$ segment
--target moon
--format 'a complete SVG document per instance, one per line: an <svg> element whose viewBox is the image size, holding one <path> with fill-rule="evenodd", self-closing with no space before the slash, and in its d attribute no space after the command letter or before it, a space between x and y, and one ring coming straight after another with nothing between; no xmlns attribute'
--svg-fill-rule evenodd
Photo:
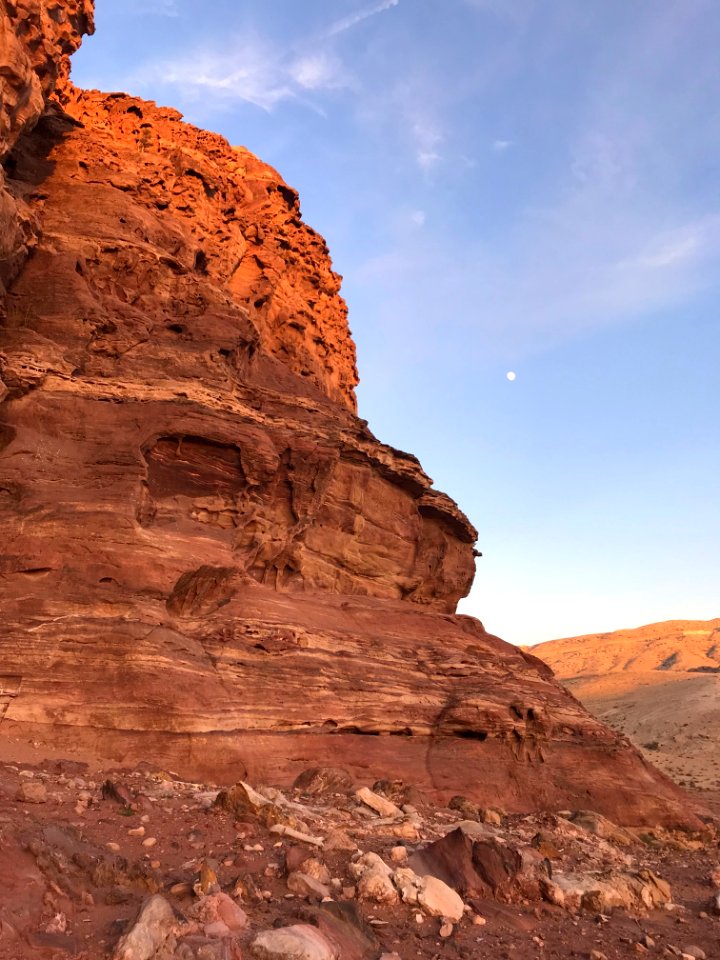
<svg viewBox="0 0 720 960"><path fill-rule="evenodd" d="M516 377L516 373L514 371L511 371L507 372L506 377L508 381L515 381Z"/></svg>

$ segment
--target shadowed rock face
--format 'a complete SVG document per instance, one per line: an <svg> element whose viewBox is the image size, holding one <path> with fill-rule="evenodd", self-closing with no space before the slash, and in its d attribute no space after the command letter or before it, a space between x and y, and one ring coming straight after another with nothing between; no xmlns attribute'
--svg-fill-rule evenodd
<svg viewBox="0 0 720 960"><path fill-rule="evenodd" d="M0 162L7 160L7 156L23 132L31 130L42 115L47 97L53 92L58 81L67 77L69 70L69 56L79 47L83 34L93 33L93 0L0 0ZM30 209L7 183L5 171L0 166L0 297L17 274L22 263L34 246L37 233L37 225Z"/></svg>
<svg viewBox="0 0 720 960"><path fill-rule="evenodd" d="M570 805L592 806L623 822L682 820L684 799L622 740L588 715L536 659L488 635L478 622L453 613L472 582L475 531L456 505L433 487L415 458L379 443L355 414L356 369L345 309L324 241L302 221L296 193L273 170L243 149L182 123L178 113L120 94L76 91L66 83L32 126L5 123L7 194L25 219L25 233L6 242L0 272L6 284L0 345L0 521L2 525L0 738L21 738L129 763L141 757L222 782L247 769L253 778L287 782L308 765L344 765L373 776L399 775L446 796L459 792L515 810ZM64 55L92 25L89 3L58 6L57 19L77 32L45 37Z"/></svg>

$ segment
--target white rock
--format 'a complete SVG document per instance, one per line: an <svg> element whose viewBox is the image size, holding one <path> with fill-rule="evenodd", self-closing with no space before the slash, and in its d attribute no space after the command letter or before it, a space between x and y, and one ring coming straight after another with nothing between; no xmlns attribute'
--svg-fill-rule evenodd
<svg viewBox="0 0 720 960"><path fill-rule="evenodd" d="M131 930L119 942L113 955L113 960L149 960L158 951L173 932L175 924L175 915L169 903L161 895L154 895L144 902L137 920Z"/></svg>
<svg viewBox="0 0 720 960"><path fill-rule="evenodd" d="M438 878L426 875L423 879L422 887L418 894L418 901L425 911L433 916L441 917L445 919L457 922L462 918L464 911L464 903L460 896L446 884Z"/></svg>
<svg viewBox="0 0 720 960"><path fill-rule="evenodd" d="M358 884L358 892L360 900L370 900L377 903L393 904L398 902L399 896L390 878L384 873L376 868L371 868L361 875Z"/></svg>
<svg viewBox="0 0 720 960"><path fill-rule="evenodd" d="M310 835L296 830L283 824L273 824L270 828L270 832L284 836L318 847L322 847L325 840L321 837Z"/></svg>
<svg viewBox="0 0 720 960"><path fill-rule="evenodd" d="M250 785L240 780L240 784L245 792L249 803L253 809L258 810L270 803L268 799L258 792L253 789Z"/></svg>
<svg viewBox="0 0 720 960"><path fill-rule="evenodd" d="M397 818L402 817L402 812L399 807L385 798L375 793L367 787L363 787L356 791L355 796L370 808L374 810L382 817Z"/></svg>
<svg viewBox="0 0 720 960"><path fill-rule="evenodd" d="M361 854L349 864L348 869L353 878L357 880L368 870L376 868L390 877L393 871L377 854L370 852L365 854Z"/></svg>
<svg viewBox="0 0 720 960"><path fill-rule="evenodd" d="M361 900L370 900L374 902L392 904L397 903L399 899L398 893L392 882L393 871L380 857L372 851L359 857L357 861L350 865L350 871L358 882L358 895Z"/></svg>
<svg viewBox="0 0 720 960"><path fill-rule="evenodd" d="M339 955L337 950L318 929L309 925L300 924L292 926L263 932L256 937L251 946L252 953L259 960L339 960Z"/></svg>
<svg viewBox="0 0 720 960"><path fill-rule="evenodd" d="M288 890L296 895L318 900L322 900L331 896L331 891L329 887L317 879L301 871L294 871L288 876L287 883Z"/></svg>
<svg viewBox="0 0 720 960"><path fill-rule="evenodd" d="M408 856L407 847L399 845L392 848L390 852L390 857L393 862L400 863L406 861Z"/></svg>
<svg viewBox="0 0 720 960"><path fill-rule="evenodd" d="M404 903L416 904L418 901L418 896L419 892L422 887L422 880L412 869L403 867L396 870L393 879L402 899Z"/></svg>

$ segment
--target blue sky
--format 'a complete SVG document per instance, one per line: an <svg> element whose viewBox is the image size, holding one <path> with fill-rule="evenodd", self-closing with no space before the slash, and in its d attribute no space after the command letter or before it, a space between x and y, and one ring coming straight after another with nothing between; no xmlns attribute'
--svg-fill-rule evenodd
<svg viewBox="0 0 720 960"><path fill-rule="evenodd" d="M380 439L417 454L437 485L458 500L480 531L477 584L461 608L510 641L524 643L675 618L720 616L720 50L720 6L713 0L365 0L97 0L97 32L74 58L73 80L83 86L125 90L181 109L188 120L252 149L300 191L304 218L327 238L348 301L361 374L360 411Z"/></svg>

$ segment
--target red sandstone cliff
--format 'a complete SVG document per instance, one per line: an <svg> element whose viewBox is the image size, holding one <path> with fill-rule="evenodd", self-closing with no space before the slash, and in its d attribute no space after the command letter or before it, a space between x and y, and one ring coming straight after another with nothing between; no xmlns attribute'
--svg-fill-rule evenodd
<svg viewBox="0 0 720 960"><path fill-rule="evenodd" d="M79 47L83 34L93 32L93 0L0 0L0 162L4 161L21 135L31 130L43 114L48 96L53 93L58 80L69 75L69 56ZM0 166L0 297L5 291L5 287L16 276L21 264L35 243L36 227L31 212L7 185L5 170Z"/></svg>
<svg viewBox="0 0 720 960"><path fill-rule="evenodd" d="M0 738L29 738L65 750L84 748L121 761L142 756L229 781L248 769L252 777L285 781L310 763L332 761L372 775L399 775L448 795L457 791L516 810L581 803L627 822L683 819L681 794L619 737L588 715L534 658L485 633L480 623L453 613L472 583L475 531L454 502L434 489L415 458L380 444L355 414L356 369L345 309L324 241L302 221L296 192L251 153L183 123L178 113L125 95L76 91L68 85L45 105L66 55L92 27L91 3L32 3L29 12L0 0L6 58L16 65L2 73L5 174L0 277L5 286L0 343L0 521L2 533Z"/></svg>

